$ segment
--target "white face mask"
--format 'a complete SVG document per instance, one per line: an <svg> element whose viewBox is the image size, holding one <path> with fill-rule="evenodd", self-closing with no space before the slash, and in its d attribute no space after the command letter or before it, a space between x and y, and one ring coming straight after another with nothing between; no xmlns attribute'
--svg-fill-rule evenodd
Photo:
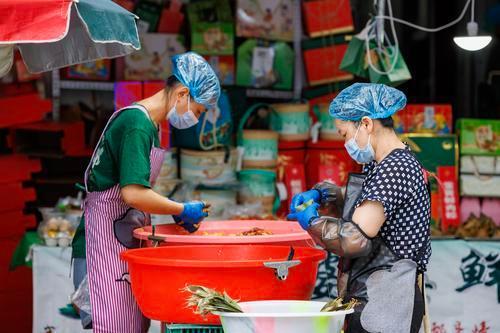
<svg viewBox="0 0 500 333"><path fill-rule="evenodd" d="M375 155L373 148L370 142L371 135L368 136L368 143L364 148L360 148L356 140L359 130L362 125L360 124L358 128L354 137L349 140L345 143L345 147L348 153L357 163L362 164L370 163L374 159Z"/></svg>
<svg viewBox="0 0 500 333"><path fill-rule="evenodd" d="M181 115L178 114L176 109L177 101L174 106L167 115L167 118L172 126L178 129L186 129L196 125L199 120L191 110L190 107L190 98L191 97L187 96L188 100L188 111Z"/></svg>

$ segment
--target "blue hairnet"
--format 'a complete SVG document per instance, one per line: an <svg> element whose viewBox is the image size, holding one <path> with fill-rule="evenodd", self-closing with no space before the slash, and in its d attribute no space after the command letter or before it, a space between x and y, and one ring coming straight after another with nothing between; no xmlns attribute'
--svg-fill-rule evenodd
<svg viewBox="0 0 500 333"><path fill-rule="evenodd" d="M199 55L193 52L188 52L182 54L176 55L172 57L173 66L172 67L173 75L185 86L190 89L190 94L196 102L205 106L206 108L211 109L215 108L221 93L221 89L219 79L211 67L205 59Z"/></svg>
<svg viewBox="0 0 500 333"><path fill-rule="evenodd" d="M386 118L405 107L406 103L406 97L403 92L397 89L381 84L359 83L355 83L340 92L330 105L329 112L332 117L346 121L358 121L365 116L374 119Z"/></svg>

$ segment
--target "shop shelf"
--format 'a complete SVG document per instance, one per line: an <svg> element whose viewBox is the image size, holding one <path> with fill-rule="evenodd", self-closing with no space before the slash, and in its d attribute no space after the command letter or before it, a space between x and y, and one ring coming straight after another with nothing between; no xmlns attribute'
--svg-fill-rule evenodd
<svg viewBox="0 0 500 333"><path fill-rule="evenodd" d="M293 92L291 91L278 90L258 89L246 89L246 95L247 97L256 98L263 98L278 99L289 100L294 98Z"/></svg>
<svg viewBox="0 0 500 333"><path fill-rule="evenodd" d="M77 90L83 90L106 91L114 91L114 82L104 82L88 81L84 81L60 80L60 89Z"/></svg>

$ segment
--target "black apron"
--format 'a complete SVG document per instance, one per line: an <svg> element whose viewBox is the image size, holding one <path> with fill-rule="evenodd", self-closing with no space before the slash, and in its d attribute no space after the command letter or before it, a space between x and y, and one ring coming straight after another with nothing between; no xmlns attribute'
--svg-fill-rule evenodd
<svg viewBox="0 0 500 333"><path fill-rule="evenodd" d="M419 332L424 314L424 300L423 293L418 286L418 275L416 261L420 260L425 252L425 245L420 249L415 261L400 258L387 245L381 237L378 236L372 239L372 251L366 256L353 259L340 258L338 269L338 288L339 296L347 300L354 298L362 303L355 308L354 313L346 317L345 333L357 333L374 332L393 333ZM353 174L349 177L343 214L344 220L351 221L355 205L361 194L363 174ZM393 295L397 301L388 301ZM387 297L387 293L391 293L391 297ZM369 332L365 327L369 327Z"/></svg>

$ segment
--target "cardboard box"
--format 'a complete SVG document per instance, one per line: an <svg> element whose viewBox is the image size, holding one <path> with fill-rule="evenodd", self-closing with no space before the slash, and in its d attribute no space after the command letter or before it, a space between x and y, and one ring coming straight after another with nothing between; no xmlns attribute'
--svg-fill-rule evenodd
<svg viewBox="0 0 500 333"><path fill-rule="evenodd" d="M476 174L479 176L484 176L486 177L496 175L500 175L500 156L472 156L461 156L460 161L460 174Z"/></svg>
<svg viewBox="0 0 500 333"><path fill-rule="evenodd" d="M500 120L474 119L459 119L457 123L457 127L460 139L460 153L466 155L477 155L496 156L500 155Z"/></svg>
<svg viewBox="0 0 500 333"><path fill-rule="evenodd" d="M439 166L452 166L456 168L458 167L458 146L457 137L453 135L414 134L402 134L400 137L402 141L407 143L414 154L426 170L436 173Z"/></svg>
<svg viewBox="0 0 500 333"><path fill-rule="evenodd" d="M453 132L452 128L453 124L452 113L452 106L448 104L408 104L405 109L397 113L406 118L403 122L407 127L404 132L413 133L422 133L445 134L449 134Z"/></svg>
<svg viewBox="0 0 500 333"><path fill-rule="evenodd" d="M460 186L462 196L487 197L500 197L500 176L483 177L484 178L473 175L461 174L460 177L461 188Z"/></svg>
<svg viewBox="0 0 500 333"><path fill-rule="evenodd" d="M271 1L267 0L238 0L237 5L237 26L236 28L238 37L247 37L260 38L270 40L293 41L294 27L294 0Z"/></svg>
<svg viewBox="0 0 500 333"><path fill-rule="evenodd" d="M85 80L102 81L108 81L111 76L111 60L107 59L101 59L96 61L79 64L65 68L65 74L66 78L71 79Z"/></svg>
<svg viewBox="0 0 500 333"><path fill-rule="evenodd" d="M347 87L352 83L350 82L336 82L334 83L319 86L311 87L303 89L303 98L307 99L311 107L311 115L316 119L316 115L312 112L312 107L327 104L329 105L338 94L342 90Z"/></svg>
<svg viewBox="0 0 500 333"><path fill-rule="evenodd" d="M309 142L307 146L306 165L306 170L307 188L311 188L317 183L324 180L329 180L340 186L346 186L349 172L358 172L361 168L349 155L345 149L343 141L319 141L316 143Z"/></svg>
<svg viewBox="0 0 500 333"><path fill-rule="evenodd" d="M203 55L232 55L234 51L234 26L232 23L220 22L217 23L202 22L196 23L191 26L191 48L193 51Z"/></svg>
<svg viewBox="0 0 500 333"><path fill-rule="evenodd" d="M404 109L393 114L392 116L394 123L394 129L396 133L401 134L408 133L408 115L407 117L408 112Z"/></svg>
<svg viewBox="0 0 500 333"><path fill-rule="evenodd" d="M467 196L488 197L500 197L500 156L461 156L460 171L461 195Z"/></svg>
<svg viewBox="0 0 500 333"><path fill-rule="evenodd" d="M310 85L314 86L334 82L351 80L355 77L351 73L345 72L339 69L342 60L347 50L348 45L345 41L345 37L340 37L338 38L333 38L330 40L322 40L321 38L317 40L311 40L303 42L303 54L307 78Z"/></svg>
<svg viewBox="0 0 500 333"><path fill-rule="evenodd" d="M234 52L234 23L230 6L228 1L224 0L207 0L188 4L188 14L191 30L191 49L196 52L205 55L232 55Z"/></svg>
<svg viewBox="0 0 500 333"><path fill-rule="evenodd" d="M152 34L141 34L141 50L135 52L125 57L125 61L124 76L125 80L166 80L171 74L171 56L176 54L185 52L184 41L183 36L172 34L162 34L158 33Z"/></svg>
<svg viewBox="0 0 500 333"><path fill-rule="evenodd" d="M304 23L307 34L311 37L316 37L350 32L354 30L354 26L350 1L341 1L323 0L307 1L308 0L302 2Z"/></svg>
<svg viewBox="0 0 500 333"><path fill-rule="evenodd" d="M235 82L235 61L233 55L229 56L204 56L216 73L220 81L221 85L233 85Z"/></svg>
<svg viewBox="0 0 500 333"><path fill-rule="evenodd" d="M306 185L305 167L303 163L297 164L289 164L284 173L282 184L285 186L287 195L286 198L288 199L281 201L281 205L277 213L278 216L285 216L289 213L289 209L293 196L307 190Z"/></svg>

